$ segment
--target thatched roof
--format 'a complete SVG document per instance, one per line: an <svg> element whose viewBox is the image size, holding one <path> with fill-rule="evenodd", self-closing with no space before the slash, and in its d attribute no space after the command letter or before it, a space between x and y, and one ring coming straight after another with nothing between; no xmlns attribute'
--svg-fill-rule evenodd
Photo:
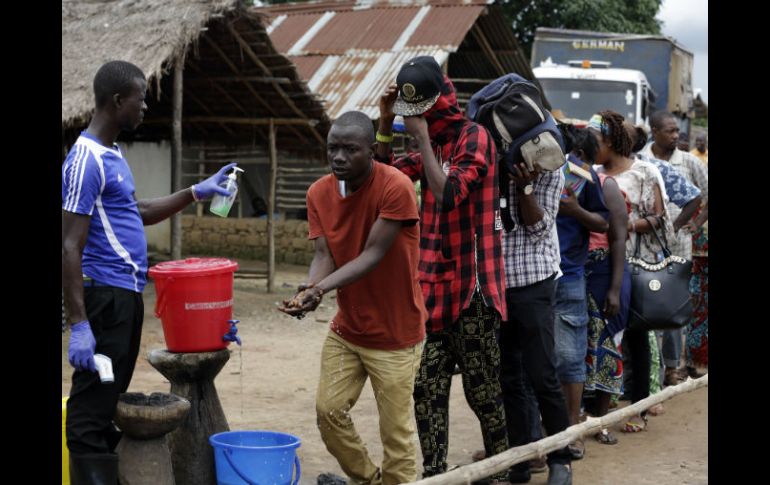
<svg viewBox="0 0 770 485"><path fill-rule="evenodd" d="M92 79L99 67L107 61L119 59L134 63L147 74L149 91L146 121L132 137L136 139L169 139L171 135L172 68L177 57L185 54L183 117L184 139L214 141L227 144L267 142L267 127L258 121L268 118L288 120L288 126L280 124L278 143L317 149L328 128L328 119L321 104L309 91L288 59L276 51L265 31L263 17L246 9L238 0L62 0L62 130L80 129L88 123L93 109Z"/></svg>

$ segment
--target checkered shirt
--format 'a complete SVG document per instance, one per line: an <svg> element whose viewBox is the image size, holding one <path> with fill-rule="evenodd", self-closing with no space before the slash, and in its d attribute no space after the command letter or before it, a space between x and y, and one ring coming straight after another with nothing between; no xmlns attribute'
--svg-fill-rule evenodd
<svg viewBox="0 0 770 485"><path fill-rule="evenodd" d="M531 226L525 226L520 218L519 197L521 197L511 181L509 187L510 196L508 200L511 216L515 224L514 230L503 234L503 251L505 263L505 278L506 288L517 288L527 286L544 280L556 272L560 275L560 260L559 245L555 221L559 207L559 202L565 179L561 170L541 173L534 182L534 195L544 214L542 219Z"/></svg>

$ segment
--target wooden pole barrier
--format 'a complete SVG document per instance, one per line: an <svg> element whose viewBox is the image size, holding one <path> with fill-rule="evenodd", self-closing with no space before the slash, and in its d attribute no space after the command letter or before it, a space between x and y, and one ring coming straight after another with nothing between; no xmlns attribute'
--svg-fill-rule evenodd
<svg viewBox="0 0 770 485"><path fill-rule="evenodd" d="M708 386L708 373L700 379L689 379L678 385L669 387L636 403L609 413L599 418L588 418L585 422L571 426L565 430L557 434L526 445L514 448L477 462L437 475L413 482L410 485L466 485L478 480L508 469L515 464L541 457L552 451L563 448L578 438L598 433L604 428L614 425L651 407L681 394L693 391L699 388Z"/></svg>

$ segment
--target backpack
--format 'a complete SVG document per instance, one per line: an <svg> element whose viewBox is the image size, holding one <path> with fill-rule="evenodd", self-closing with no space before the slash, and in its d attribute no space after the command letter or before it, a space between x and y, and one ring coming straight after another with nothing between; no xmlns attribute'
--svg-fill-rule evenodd
<svg viewBox="0 0 770 485"><path fill-rule="evenodd" d="M498 182L500 189L502 219L507 233L513 229L514 224L507 206L509 191L509 179L508 174L513 172L510 168L523 162L532 171L537 164L542 170L549 171L557 170L565 163L564 144L561 134L551 114L544 108L540 92L535 84L515 74L508 74L493 81L472 96L466 110L467 116L487 129L495 142L499 156Z"/></svg>

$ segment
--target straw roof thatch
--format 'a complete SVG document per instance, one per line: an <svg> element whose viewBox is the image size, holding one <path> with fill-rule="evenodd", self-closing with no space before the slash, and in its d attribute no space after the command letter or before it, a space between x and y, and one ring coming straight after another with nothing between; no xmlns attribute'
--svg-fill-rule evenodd
<svg viewBox="0 0 770 485"><path fill-rule="evenodd" d="M62 0L62 131L82 129L89 121L93 108L92 79L103 62L119 59L134 63L147 75L149 88L148 109L144 124L132 135L134 139L171 139L172 85L174 60L185 55L183 117L183 137L186 141L203 140L229 144L244 143L267 143L267 127L258 122L271 117L295 122L280 128L278 142L299 149L317 150L328 129L328 119L321 104L298 76L295 67L287 58L276 51L265 31L263 17L236 0Z"/></svg>

